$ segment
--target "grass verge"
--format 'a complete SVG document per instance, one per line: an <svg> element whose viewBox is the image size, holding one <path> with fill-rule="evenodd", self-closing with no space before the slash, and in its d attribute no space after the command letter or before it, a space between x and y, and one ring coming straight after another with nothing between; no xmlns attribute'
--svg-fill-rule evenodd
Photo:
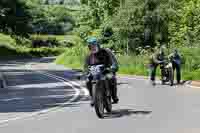
<svg viewBox="0 0 200 133"><path fill-rule="evenodd" d="M191 49L187 48L181 48L180 51L181 52L183 56L182 73L182 78L185 80L200 80L200 48L195 48ZM122 55L124 56L118 56L119 66L120 68L118 73L121 74L137 75L148 76L149 72L148 67L147 68L149 57L147 56L136 56L134 55L128 56ZM82 53L79 47L80 52L73 52L75 53L74 55L72 54L70 55L69 51L67 51L57 58L56 62L57 64L61 64L69 68L82 69L83 67L84 59L86 51ZM158 77L160 75L160 71L158 67L157 72ZM74 49L69 50L72 52L73 50ZM74 50L76 49L75 47Z"/></svg>

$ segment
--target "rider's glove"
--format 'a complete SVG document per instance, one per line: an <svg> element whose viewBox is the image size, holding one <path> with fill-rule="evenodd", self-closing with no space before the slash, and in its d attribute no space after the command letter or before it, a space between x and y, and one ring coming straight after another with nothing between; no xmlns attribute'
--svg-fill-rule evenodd
<svg viewBox="0 0 200 133"><path fill-rule="evenodd" d="M110 68L110 69L112 72L116 72L117 68L117 66L116 65L112 65Z"/></svg>

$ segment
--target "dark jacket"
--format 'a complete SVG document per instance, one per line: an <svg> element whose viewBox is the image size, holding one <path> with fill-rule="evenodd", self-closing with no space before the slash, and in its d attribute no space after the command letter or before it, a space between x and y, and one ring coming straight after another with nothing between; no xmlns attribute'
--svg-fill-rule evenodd
<svg viewBox="0 0 200 133"><path fill-rule="evenodd" d="M168 58L174 63L178 65L181 65L181 58L180 54L176 53L173 53L169 55Z"/></svg>
<svg viewBox="0 0 200 133"><path fill-rule="evenodd" d="M88 66L102 64L109 68L112 67L114 72L117 72L118 70L118 64L117 60L111 50L107 49L101 48L97 53L88 55L86 58L84 68L85 72L88 72ZM93 63L92 60L92 56L94 56L95 61Z"/></svg>
<svg viewBox="0 0 200 133"><path fill-rule="evenodd" d="M150 64L158 64L161 62L159 61L164 61L166 57L165 56L164 54L156 53L152 55L150 60Z"/></svg>

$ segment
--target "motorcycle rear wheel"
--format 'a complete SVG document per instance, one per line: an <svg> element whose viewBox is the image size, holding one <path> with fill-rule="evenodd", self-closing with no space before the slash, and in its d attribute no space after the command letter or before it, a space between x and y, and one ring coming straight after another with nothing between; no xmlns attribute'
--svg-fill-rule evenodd
<svg viewBox="0 0 200 133"><path fill-rule="evenodd" d="M172 68L170 68L169 71L169 76L170 86L173 86L174 84L174 73Z"/></svg>

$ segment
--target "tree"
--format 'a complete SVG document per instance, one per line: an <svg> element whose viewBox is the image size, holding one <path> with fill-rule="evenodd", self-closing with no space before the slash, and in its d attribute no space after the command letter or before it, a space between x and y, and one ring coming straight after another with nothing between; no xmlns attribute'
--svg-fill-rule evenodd
<svg viewBox="0 0 200 133"><path fill-rule="evenodd" d="M114 30L114 40L115 48L119 49L117 50L122 50L127 53L131 52L136 51L136 48L140 46L143 46L143 39L144 27L144 23L143 18L144 14L143 9L144 11L144 2L142 2L139 0L130 1L132 0L128 1L126 1L126 2L122 8L118 7L119 10L117 14L114 15L113 19L111 19L110 26L112 26Z"/></svg>
<svg viewBox="0 0 200 133"><path fill-rule="evenodd" d="M31 23L33 31L32 31L33 33L52 34L64 34L69 31L72 30L75 25L75 23L73 19L69 13L66 7L59 5L55 6L43 5L42 6L37 3L32 3L32 0L28 0L31 2L29 3L31 6L31 12L33 19L33 20Z"/></svg>
<svg viewBox="0 0 200 133"><path fill-rule="evenodd" d="M29 12L29 8L26 4L25 1L19 0L14 0L16 1L10 0L1 0L0 3L1 7L0 8L1 15L0 16L0 28L2 32L19 35L26 36L28 35L28 33L30 30L29 22L31 21L31 16Z"/></svg>
<svg viewBox="0 0 200 133"><path fill-rule="evenodd" d="M82 4L84 4L88 5L88 2L90 1L86 0L80 0L81 5Z"/></svg>
<svg viewBox="0 0 200 133"><path fill-rule="evenodd" d="M102 24L103 24L105 20L106 22L108 18L113 16L116 12L117 14L117 9L120 5L120 0L97 0L99 1L95 0L81 0L82 5L83 4L87 4L89 8L86 15L87 17L86 21L88 21L90 26L95 29L96 28L97 28Z"/></svg>

